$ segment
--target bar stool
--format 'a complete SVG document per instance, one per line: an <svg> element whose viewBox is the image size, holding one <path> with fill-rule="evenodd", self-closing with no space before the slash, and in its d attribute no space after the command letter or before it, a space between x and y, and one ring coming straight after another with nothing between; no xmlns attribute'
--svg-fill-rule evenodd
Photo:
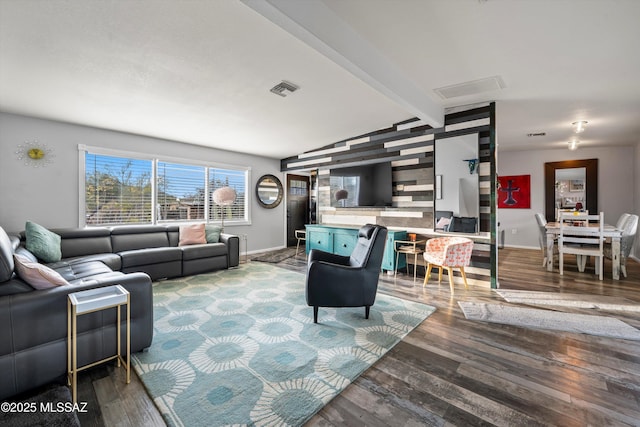
<svg viewBox="0 0 640 427"><path fill-rule="evenodd" d="M301 241L304 241L306 246L306 230L295 230L295 238L297 239L297 243L295 257L297 257L298 256L299 248Z"/></svg>

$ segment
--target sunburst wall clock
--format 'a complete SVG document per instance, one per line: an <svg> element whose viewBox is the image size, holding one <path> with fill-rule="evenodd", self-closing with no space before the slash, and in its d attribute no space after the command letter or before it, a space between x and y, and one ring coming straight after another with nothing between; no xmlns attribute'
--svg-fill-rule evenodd
<svg viewBox="0 0 640 427"><path fill-rule="evenodd" d="M46 144L35 141L28 141L18 144L15 154L18 160L23 161L26 166L39 167L44 167L52 163L55 156L53 149Z"/></svg>

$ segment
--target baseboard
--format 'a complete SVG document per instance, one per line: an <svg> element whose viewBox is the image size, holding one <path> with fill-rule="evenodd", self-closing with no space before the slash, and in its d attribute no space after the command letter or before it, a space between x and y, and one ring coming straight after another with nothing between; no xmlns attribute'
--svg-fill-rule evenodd
<svg viewBox="0 0 640 427"><path fill-rule="evenodd" d="M250 255L254 254L259 253L270 251L278 250L286 248L288 246L278 246L276 247L267 248L256 250L254 250L247 252L247 255Z"/></svg>
<svg viewBox="0 0 640 427"><path fill-rule="evenodd" d="M533 246L515 245L511 245L505 244L504 247L507 248L527 249L538 250L539 252L540 248L537 246Z"/></svg>

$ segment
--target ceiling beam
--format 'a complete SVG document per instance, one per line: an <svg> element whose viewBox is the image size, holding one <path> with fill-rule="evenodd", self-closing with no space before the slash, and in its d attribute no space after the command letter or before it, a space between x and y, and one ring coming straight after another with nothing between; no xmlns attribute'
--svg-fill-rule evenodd
<svg viewBox="0 0 640 427"><path fill-rule="evenodd" d="M428 96L396 66L369 42L360 36L321 1L261 0L240 0L246 5L326 57L393 101L413 115L421 119L434 128L444 127L444 108L435 102Z"/></svg>

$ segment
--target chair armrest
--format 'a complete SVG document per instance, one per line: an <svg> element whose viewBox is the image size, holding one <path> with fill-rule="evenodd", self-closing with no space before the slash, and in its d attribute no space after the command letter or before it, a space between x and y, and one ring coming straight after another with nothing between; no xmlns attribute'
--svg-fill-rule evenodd
<svg viewBox="0 0 640 427"><path fill-rule="evenodd" d="M237 267L239 264L239 236L230 234L221 233L219 240L220 242L225 244L227 248L228 263L228 267Z"/></svg>
<svg viewBox="0 0 640 427"><path fill-rule="evenodd" d="M350 256L343 256L323 251L316 249L312 249L309 253L308 260L308 264L310 264L317 261L324 262L346 266L350 264Z"/></svg>
<svg viewBox="0 0 640 427"><path fill-rule="evenodd" d="M308 265L306 288L306 303L311 306L334 307L359 306L372 305L375 300L378 277L363 267L355 267L328 263L321 261L315 261Z"/></svg>
<svg viewBox="0 0 640 427"><path fill-rule="evenodd" d="M359 271L364 270L364 267L359 266L355 267L353 266L335 263L330 262L322 260L315 260L308 263L308 275L317 274L325 274L330 275L334 274L343 275L353 274Z"/></svg>

